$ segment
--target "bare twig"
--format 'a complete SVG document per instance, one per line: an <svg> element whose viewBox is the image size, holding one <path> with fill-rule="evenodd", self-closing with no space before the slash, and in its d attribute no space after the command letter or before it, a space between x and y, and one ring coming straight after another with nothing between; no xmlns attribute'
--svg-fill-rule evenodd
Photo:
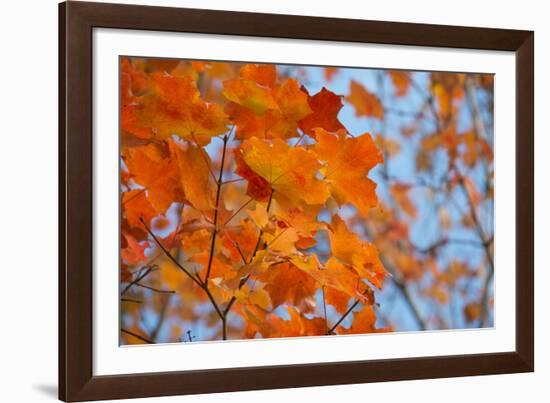
<svg viewBox="0 0 550 403"><path fill-rule="evenodd" d="M121 293L121 297L122 296L134 285L138 282L145 278L145 277L151 273L152 269L151 267L145 267L143 272L142 273L138 275L138 277L131 282L125 287Z"/></svg>
<svg viewBox="0 0 550 403"><path fill-rule="evenodd" d="M485 125L481 116L479 105L475 91L475 85L472 76L468 75L465 80L464 84L472 115L472 119L474 123L475 133L480 137L484 139L488 139L487 132L485 128Z"/></svg>
<svg viewBox="0 0 550 403"><path fill-rule="evenodd" d="M122 205L123 206L127 204L139 196L144 192L147 191L147 188L142 188L144 189L140 189L137 193L133 195L129 198L125 200L121 203Z"/></svg>
<svg viewBox="0 0 550 403"><path fill-rule="evenodd" d="M260 245L262 241L263 231L263 229L260 229L259 236L250 260L251 263L259 249ZM266 209L269 212L272 203L273 197L275 190L272 188L268 201Z"/></svg>
<svg viewBox="0 0 550 403"><path fill-rule="evenodd" d="M409 290L403 282L399 280L394 277L393 280L394 283L402 295L413 315L421 331L427 329L427 325L422 317L418 308Z"/></svg>
<svg viewBox="0 0 550 403"><path fill-rule="evenodd" d="M239 213L249 204L254 200L251 197L250 199L238 208L226 221L223 225L224 228L238 213Z"/></svg>
<svg viewBox="0 0 550 403"><path fill-rule="evenodd" d="M158 239L147 225L144 220L140 216L140 220L148 232L162 250L167 257L182 271L194 282L200 287L203 288L203 284L202 281L191 274L189 270L188 270L178 262L162 244L159 239Z"/></svg>
<svg viewBox="0 0 550 403"><path fill-rule="evenodd" d="M151 290L152 291L159 293L168 294L173 294L176 292L173 290L164 290L152 287L152 286L147 285L136 282L135 284L136 286Z"/></svg>
<svg viewBox="0 0 550 403"><path fill-rule="evenodd" d="M221 192L222 183L224 167L227 145L228 139L228 135L225 135L223 139L223 149L219 174L217 181L217 185L215 205L213 224L214 227L211 240L211 245L208 263L204 281L203 282L206 288L207 287L212 265L217 235L218 230L217 225L218 218L219 212L219 203Z"/></svg>
<svg viewBox="0 0 550 403"><path fill-rule="evenodd" d="M151 344L155 344L155 342L146 337L135 333L123 328L120 329L122 333L125 333L134 337L146 343Z"/></svg>
<svg viewBox="0 0 550 403"><path fill-rule="evenodd" d="M321 289L322 290L322 294L323 308L324 313L325 327L328 332L328 325L327 312L325 296L325 286L323 285Z"/></svg>
<svg viewBox="0 0 550 403"><path fill-rule="evenodd" d="M353 310L361 301L357 298L355 301L348 309L338 320L327 332L326 334L329 335L333 335L335 330L341 323Z"/></svg>
<svg viewBox="0 0 550 403"><path fill-rule="evenodd" d="M237 242L234 242L234 244L238 252L241 257L242 260L245 265L247 264L247 261L245 256L242 250Z"/></svg>
<svg viewBox="0 0 550 403"><path fill-rule="evenodd" d="M187 269L178 262L160 242L145 223L143 219L139 218L147 230L148 233L152 236L155 241L163 251L168 258L196 284L206 293L220 319L224 322L224 316L210 291L206 285L198 276L196 277L191 274Z"/></svg>
<svg viewBox="0 0 550 403"><path fill-rule="evenodd" d="M165 299L160 312L158 316L159 316L156 324L154 328L150 333L150 339L156 342L157 340L158 335L161 329L166 317L166 315L170 301L169 299Z"/></svg>
<svg viewBox="0 0 550 403"><path fill-rule="evenodd" d="M235 179L228 180L221 182L221 185L225 185L227 184L241 182L246 180L243 178L237 178Z"/></svg>
<svg viewBox="0 0 550 403"><path fill-rule="evenodd" d="M119 301L124 302L137 303L141 304L143 301L138 300L129 298L121 298L121 300Z"/></svg>
<svg viewBox="0 0 550 403"><path fill-rule="evenodd" d="M245 265L252 262L260 246L262 239L263 234L263 230L260 230L258 240L248 263L245 257L237 243L236 245ZM224 310L224 316L227 316L231 308L236 301L236 297L234 294ZM244 286L250 277L250 273L246 277L242 278L239 284L238 289L239 290ZM266 208L267 212L269 212L272 202L273 197L274 189L272 189Z"/></svg>
<svg viewBox="0 0 550 403"><path fill-rule="evenodd" d="M478 232L478 235L482 241L483 247L489 266L487 274L484 281L482 294L480 303L481 307L479 326L482 327L485 325L488 315L488 301L489 287L494 274L494 260L491 251L491 244L492 242L486 235L476 211L475 206L466 186L463 177L455 167L455 171L464 194L465 194L468 204L471 216Z"/></svg>

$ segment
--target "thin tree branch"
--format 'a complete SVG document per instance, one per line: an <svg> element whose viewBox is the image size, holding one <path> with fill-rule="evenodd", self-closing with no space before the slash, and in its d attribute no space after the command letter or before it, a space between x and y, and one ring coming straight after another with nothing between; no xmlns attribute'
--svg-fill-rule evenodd
<svg viewBox="0 0 550 403"><path fill-rule="evenodd" d="M231 308L236 301L236 297L237 296L233 295L223 312L226 318ZM240 290L248 280L250 278L250 274L249 273L246 277L242 278L237 289Z"/></svg>
<svg viewBox="0 0 550 403"><path fill-rule="evenodd" d="M202 286L203 289L207 295L213 306L216 312L222 321L224 320L224 315L219 307L209 289L205 286Z"/></svg>
<svg viewBox="0 0 550 403"><path fill-rule="evenodd" d="M490 251L488 239L482 226L478 216L472 199L466 187L464 180L462 176L455 167L455 171L462 189L466 197L469 206L470 214L475 224L480 238L484 246L485 253L489 262L491 270L494 270L494 266L493 257Z"/></svg>
<svg viewBox="0 0 550 403"><path fill-rule="evenodd" d="M225 185L227 184L241 182L246 180L243 178L237 178L235 179L227 180L222 182L221 185Z"/></svg>
<svg viewBox="0 0 550 403"><path fill-rule="evenodd" d="M151 333L150 331L150 337L155 343L157 342L157 338L161 328L165 320L167 310L170 300L165 299L164 303L159 314L159 317L155 327Z"/></svg>
<svg viewBox="0 0 550 403"><path fill-rule="evenodd" d="M488 299L489 287L494 274L494 260L490 248L491 242L486 236L478 216L472 199L466 187L464 180L462 176L455 167L455 171L462 189L466 197L469 206L470 214L477 228L478 234L484 245L484 251L489 264L489 269L485 278L483 288L480 304L481 304L481 308L479 326L484 328L488 315Z"/></svg>
<svg viewBox="0 0 550 403"><path fill-rule="evenodd" d="M247 265L247 261L245 256L242 250L237 242L233 241L234 244L239 254L240 255L243 262L243 264Z"/></svg>
<svg viewBox="0 0 550 403"><path fill-rule="evenodd" d="M403 282L395 278L392 279L394 283L402 295L413 314L414 317L421 331L427 329L427 325L422 317L418 308L414 302L413 297L409 290Z"/></svg>
<svg viewBox="0 0 550 403"><path fill-rule="evenodd" d="M125 333L134 337L146 343L151 344L156 344L155 342L145 337L135 333L123 328L120 329L122 333Z"/></svg>
<svg viewBox="0 0 550 403"><path fill-rule="evenodd" d="M479 327L485 327L487 322L488 316L488 307L489 287L493 278L494 274L494 269L490 269L485 278L481 300L481 309L480 316Z"/></svg>
<svg viewBox="0 0 550 403"><path fill-rule="evenodd" d="M306 134L304 131L300 136L296 143L295 143L293 147L297 147L304 138Z"/></svg>
<svg viewBox="0 0 550 403"><path fill-rule="evenodd" d="M176 260L162 244L158 238L154 234L147 225L144 220L140 216L140 220L148 232L162 250L167 257L182 271L194 282L200 287L203 288L203 283L189 272L189 271Z"/></svg>
<svg viewBox="0 0 550 403"><path fill-rule="evenodd" d="M263 231L263 229L260 229L258 240L255 246L254 250L250 259L251 263L259 249L259 248L262 241ZM272 188L267 205L266 210L268 213L269 211L272 203L273 197L275 190Z"/></svg>
<svg viewBox="0 0 550 403"><path fill-rule="evenodd" d="M203 282L206 288L207 287L212 265L214 253L217 234L218 231L217 224L219 212L219 201L220 199L224 167L227 145L228 139L228 135L225 135L223 139L223 149L219 174L217 181L217 185L215 205L213 224L214 227L212 235L209 259L205 276Z"/></svg>
<svg viewBox="0 0 550 403"><path fill-rule="evenodd" d="M172 256L160 242L158 239L147 226L142 218L139 219L143 224L148 232L163 251L168 258L182 271L206 293L220 319L224 320L224 316L210 291L205 284L201 280L199 276L195 277Z"/></svg>
<svg viewBox="0 0 550 403"><path fill-rule="evenodd" d="M483 120L481 116L479 105L475 91L475 87L472 76L468 75L464 83L468 100L472 114L472 119L474 123L476 134L484 139L488 139L487 132Z"/></svg>
<svg viewBox="0 0 550 403"><path fill-rule="evenodd" d="M158 289L148 285L142 284L138 282L135 283L136 286L151 290L152 291L159 293L168 294L173 294L176 292L173 290L166 290Z"/></svg>
<svg viewBox="0 0 550 403"><path fill-rule="evenodd" d="M121 293L121 297L122 296L135 284L143 279L152 272L152 268L150 267L146 267L144 271L135 279L126 286Z"/></svg>
<svg viewBox="0 0 550 403"><path fill-rule="evenodd" d="M439 115L435 104L433 95L429 94L429 92L427 96L425 92L415 80L411 79L410 81L414 89L423 97L425 97L425 105L427 105L433 115L436 126L438 132L441 131L441 124Z"/></svg>
<svg viewBox="0 0 550 403"><path fill-rule="evenodd" d="M339 319L327 332L326 334L329 335L333 335L335 330L341 323L353 310L361 301L357 298L355 301L348 309Z"/></svg>
<svg viewBox="0 0 550 403"><path fill-rule="evenodd" d="M259 248L262 239L263 231L264 230L260 230L259 236L254 250L250 258L250 262L247 262L245 257L237 243L236 245L245 265L252 262ZM227 316L231 308L236 301L236 297L237 296L233 295L223 312L225 317ZM250 273L242 279L239 284L238 289L239 290L244 286L250 277ZM267 204L266 211L269 212L272 202L274 190L273 188L272 190Z"/></svg>
<svg viewBox="0 0 550 403"><path fill-rule="evenodd" d="M324 313L325 327L328 333L328 325L327 312L325 296L325 286L322 286L321 290L322 290L323 309Z"/></svg>
<svg viewBox="0 0 550 403"><path fill-rule="evenodd" d="M138 300L129 298L121 298L121 300L119 301L124 302L137 303L141 304L143 301Z"/></svg>
<svg viewBox="0 0 550 403"><path fill-rule="evenodd" d="M224 227L239 213L249 204L254 200L251 197L250 199L238 208L226 221L222 226L223 227Z"/></svg>
<svg viewBox="0 0 550 403"><path fill-rule="evenodd" d="M139 192L135 194L128 199L124 201L121 203L122 205L123 206L127 204L139 196L148 189L146 187L142 189L139 189Z"/></svg>

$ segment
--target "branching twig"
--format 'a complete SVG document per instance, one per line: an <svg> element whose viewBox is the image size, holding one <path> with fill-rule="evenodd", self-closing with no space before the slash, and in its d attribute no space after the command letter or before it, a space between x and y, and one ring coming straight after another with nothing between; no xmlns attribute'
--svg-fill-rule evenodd
<svg viewBox="0 0 550 403"><path fill-rule="evenodd" d="M135 279L126 286L121 293L121 297L122 296L134 285L138 282L145 278L145 277L151 273L152 269L151 267L146 267L144 271Z"/></svg>
<svg viewBox="0 0 550 403"><path fill-rule="evenodd" d="M260 230L258 240L248 263L238 244L236 244L238 250L241 255L244 265L252 262L259 248L262 238L263 234L263 230ZM224 315L226 317L236 300L236 297L234 294L223 311ZM250 277L250 273L246 277L242 278L239 284L238 289L239 290L244 286ZM272 189L269 199L267 204L266 211L269 212L271 205L273 197L274 189Z"/></svg>
<svg viewBox="0 0 550 403"><path fill-rule="evenodd" d="M474 203L466 186L463 177L455 167L455 171L462 189L466 197L468 204L471 216L478 232L478 235L482 241L485 254L489 264L489 268L483 286L482 296L480 302L481 306L480 319L479 324L481 328L485 325L488 314L488 300L489 286L494 274L494 260L490 248L492 243L485 234L485 232L482 226L476 211Z"/></svg>
<svg viewBox="0 0 550 403"><path fill-rule="evenodd" d="M159 240L152 232L146 224L142 218L140 218L147 231L153 238L157 244L163 251L168 258L182 271L196 284L206 293L214 308L216 312L222 321L224 320L224 316L210 291L207 287L206 284L201 281L200 277L195 277L170 254L168 250L161 244Z"/></svg>
<svg viewBox="0 0 550 403"><path fill-rule="evenodd" d="M228 139L228 135L225 135L223 139L223 149L219 174L217 181L217 185L215 205L213 224L214 227L211 240L211 245L208 263L204 281L203 282L206 288L207 287L212 265L214 255L216 239L218 230L217 225L218 218L219 212L219 203L221 191L223 175L226 152Z"/></svg>
<svg viewBox="0 0 550 403"><path fill-rule="evenodd" d="M158 239L147 225L144 220L140 216L140 220L148 232L162 250L167 257L182 271L194 282L200 287L203 288L203 284L199 279L194 276L183 266L178 262L162 244L159 239Z"/></svg>

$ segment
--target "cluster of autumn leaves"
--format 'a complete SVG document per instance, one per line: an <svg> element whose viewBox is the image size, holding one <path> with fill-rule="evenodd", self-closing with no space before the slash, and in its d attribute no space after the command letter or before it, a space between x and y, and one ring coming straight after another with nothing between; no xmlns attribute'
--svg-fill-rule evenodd
<svg viewBox="0 0 550 403"><path fill-rule="evenodd" d="M407 226L392 206L381 204L376 193L377 184L367 176L379 164L385 167L399 146L381 135L350 133L338 118L344 98L325 88L311 95L300 82L275 65L266 65L130 58L120 59L121 109L121 306L123 317L121 332L124 343L156 342L159 338L170 341L214 340L236 338L307 336L388 331L392 325L378 329L375 293L389 279L407 279L405 247L391 253L398 243L408 242ZM453 132L453 125L446 124L431 136L424 136L425 167L417 158L417 169L429 169L430 153L444 146L452 157L477 163L480 136ZM346 101L352 105L357 116L383 120L385 112L380 99L359 83L352 80ZM396 183L388 186L397 206L411 217L417 213L409 196L410 184ZM439 122L453 112L452 95L444 88L437 93ZM389 72L397 96L404 96L410 88L410 76L404 72ZM143 329L145 311L154 311L155 323L148 329ZM453 178L456 186L475 187L458 173ZM359 222L371 236L371 243L354 230ZM325 69L328 81L338 70ZM472 144L469 156L461 144Z"/></svg>
<svg viewBox="0 0 550 403"><path fill-rule="evenodd" d="M273 337L375 331L373 287L380 287L386 274L375 247L352 232L337 213L339 205L352 204L364 215L377 203L376 184L367 177L370 170L382 161L382 155L369 134L352 137L336 117L343 105L341 97L324 88L312 96L296 79L278 76L275 65L244 64L233 78L220 80L222 102L206 101L200 91L201 77L214 67L209 64L175 63L172 68L145 60L123 59L121 63L122 195L122 247L121 280L131 284L147 268L160 265L160 278L175 275L162 272L177 269L182 281L165 281L172 291L178 292L189 285L195 288L182 295L182 303L198 305L209 300L219 317L220 327L230 326L232 314L240 316L244 322L241 337ZM348 310L350 301L363 303L363 309L350 328L334 327L325 318L309 316L314 312L318 290L323 293L323 302L343 314ZM322 261L311 251L320 232L326 233L331 246L331 256ZM153 233L170 224L166 214L174 202L179 206L174 230L162 237ZM206 148L216 142L224 144L217 158L212 159ZM333 211L330 222L319 221L321 210ZM282 317L273 311L282 306L289 314ZM227 337L227 329L220 328L218 334Z"/></svg>

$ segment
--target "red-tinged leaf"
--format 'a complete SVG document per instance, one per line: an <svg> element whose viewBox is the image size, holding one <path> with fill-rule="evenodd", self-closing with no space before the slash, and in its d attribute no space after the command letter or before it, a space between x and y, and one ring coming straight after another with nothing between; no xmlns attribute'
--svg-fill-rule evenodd
<svg viewBox="0 0 550 403"><path fill-rule="evenodd" d="M314 137L314 128L322 128L329 132L337 132L341 130L346 130L338 118L338 114L343 106L342 100L342 96L337 95L323 87L320 92L312 96L308 96L308 102L311 109L312 113L300 120L299 127L302 131Z"/></svg>
<svg viewBox="0 0 550 403"><path fill-rule="evenodd" d="M146 258L145 254L145 250L149 247L149 242L144 242L140 243L131 235L123 233L127 246L121 250L121 256L127 264L131 265L135 265L142 261Z"/></svg>

